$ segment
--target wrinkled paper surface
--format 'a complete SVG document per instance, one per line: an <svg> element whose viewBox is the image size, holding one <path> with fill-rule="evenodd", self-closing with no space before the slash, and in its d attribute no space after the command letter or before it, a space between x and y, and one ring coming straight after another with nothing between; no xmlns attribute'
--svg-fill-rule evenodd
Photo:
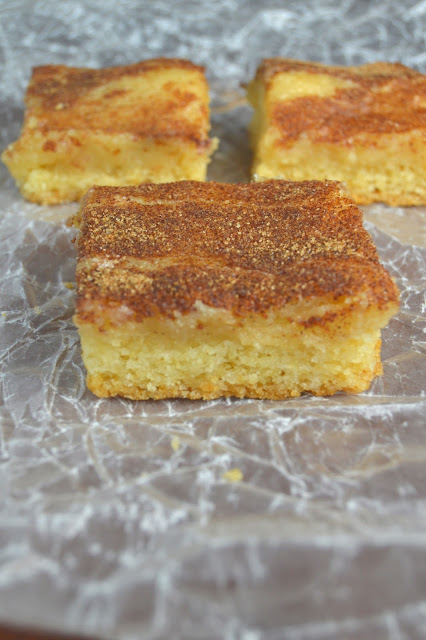
<svg viewBox="0 0 426 640"><path fill-rule="evenodd" d="M425 245L425 208L392 209L380 204L364 208L366 223L384 262L402 290L401 311L383 332L384 377L375 380L369 392L356 396L341 394L328 398L303 397L281 402L246 400L134 402L122 399L99 400L86 390L77 333L73 325L75 256L72 231L63 223L77 205L42 207L23 201L3 165L0 170L0 356L1 360L0 463L0 621L119 638L208 638L292 640L426 638L426 390L424 297ZM423 2L293 1L140 2L100 0L18 1L0 3L0 135L2 149L19 135L23 114L23 97L32 66L54 62L86 67L122 64L160 55L186 57L205 66L211 86L213 134L222 139L211 165L209 179L247 182L250 156L246 127L251 115L241 85L249 80L262 57L277 55L341 64L355 64L377 60L397 60L425 72L424 38L426 6Z"/></svg>

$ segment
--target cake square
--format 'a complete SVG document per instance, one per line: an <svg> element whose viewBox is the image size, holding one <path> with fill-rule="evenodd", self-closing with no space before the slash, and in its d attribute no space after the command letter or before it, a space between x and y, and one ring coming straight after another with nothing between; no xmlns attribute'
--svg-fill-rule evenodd
<svg viewBox="0 0 426 640"><path fill-rule="evenodd" d="M381 201L391 205L421 205L426 203L426 76L399 63L378 62L355 67L331 66L282 58L271 58L263 61L248 88L248 97L255 111L250 127L254 156L252 170L255 179L281 178L294 180L317 179L331 179L345 182L358 205Z"/></svg>
<svg viewBox="0 0 426 640"><path fill-rule="evenodd" d="M398 309L398 290L379 260L373 242L363 226L362 213L336 181L291 182L278 180L247 184L200 183L192 181L131 187L94 187L88 192L74 221L77 230L77 295L75 321L79 331L88 387L99 397L120 395L135 399L183 398L210 399L225 396L279 399L307 393L331 394L337 391L359 392L366 389L375 375L381 374L380 331Z"/></svg>
<svg viewBox="0 0 426 640"><path fill-rule="evenodd" d="M186 179L205 180L208 161L218 141L209 138L209 106L208 85L203 68L187 60L159 58L128 65L100 69L74 68L61 65L35 67L26 94L26 110L21 137L4 151L2 158L15 179L24 197L41 205L80 200L91 185L129 185L144 182L166 182Z"/></svg>

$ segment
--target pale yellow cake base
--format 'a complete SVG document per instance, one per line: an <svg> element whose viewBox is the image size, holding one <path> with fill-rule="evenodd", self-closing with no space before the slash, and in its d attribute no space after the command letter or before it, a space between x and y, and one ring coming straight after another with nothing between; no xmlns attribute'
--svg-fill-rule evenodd
<svg viewBox="0 0 426 640"><path fill-rule="evenodd" d="M325 396L339 391L360 392L367 389L373 377L382 373L380 358L380 328L384 327L396 308L380 311L360 299L354 300L348 298L334 302L322 300L288 305L285 310L270 312L266 317L254 314L240 319L225 310L209 308L199 302L194 312L171 319L165 317L145 319L141 322L130 321L114 326L114 314L109 313L104 324L84 323L75 317L81 339L83 360L88 372L87 385L92 392L101 397L120 395L134 399L155 399L179 397L205 400L226 396L278 399L299 396L303 391Z"/></svg>
<svg viewBox="0 0 426 640"><path fill-rule="evenodd" d="M367 205L378 201L382 201L392 206L402 206L421 205L426 202L426 168L425 145L421 135L402 135L396 136L383 136L380 142L374 147L353 145L350 149L329 144L316 144L304 139L298 141L283 151L278 151L272 137L264 137L257 148L253 165L253 178L257 181L274 178L295 180L320 179L331 179L340 181L346 184L353 199L359 204Z"/></svg>
<svg viewBox="0 0 426 640"><path fill-rule="evenodd" d="M111 136L96 132L87 132L71 131L66 134L62 132L50 132L49 137L50 146L54 147L54 151L44 150L46 138L37 131L28 136L24 135L1 157L14 177L23 196L28 200L42 204L54 204L67 201L79 201L90 187L95 184L112 186L135 185L142 183L164 183L190 179L204 182L206 178L207 168L211 154L217 146L217 141L213 139L208 149L198 149L196 143L178 139L172 140L138 139L124 133Z"/></svg>

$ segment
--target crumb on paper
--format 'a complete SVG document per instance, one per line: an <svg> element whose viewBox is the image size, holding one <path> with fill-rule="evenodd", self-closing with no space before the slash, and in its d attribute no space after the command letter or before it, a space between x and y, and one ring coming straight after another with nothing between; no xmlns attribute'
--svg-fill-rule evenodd
<svg viewBox="0 0 426 640"><path fill-rule="evenodd" d="M181 446L181 441L179 437L178 436L174 436L171 440L171 446L172 448L175 452L179 450Z"/></svg>
<svg viewBox="0 0 426 640"><path fill-rule="evenodd" d="M222 478L227 481L230 482L239 482L243 480L243 474L240 468L233 468L223 473Z"/></svg>
<svg viewBox="0 0 426 640"><path fill-rule="evenodd" d="M72 282L64 282L65 287L71 290L73 290L75 287L74 283Z"/></svg>
<svg viewBox="0 0 426 640"><path fill-rule="evenodd" d="M37 315L41 313L41 309L40 306L36 305L34 307L34 311Z"/></svg>

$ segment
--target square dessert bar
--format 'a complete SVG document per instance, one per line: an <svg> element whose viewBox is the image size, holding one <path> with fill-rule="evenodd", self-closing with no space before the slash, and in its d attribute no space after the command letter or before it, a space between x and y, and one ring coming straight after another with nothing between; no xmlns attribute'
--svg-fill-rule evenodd
<svg viewBox="0 0 426 640"><path fill-rule="evenodd" d="M366 389L374 376L381 373L380 331L398 309L398 290L379 260L375 248L362 223L362 213L336 182L309 181L305 182L269 181L247 184L185 182L117 188L95 187L89 191L73 223L77 226L77 296L75 322L79 330L88 387L100 397L120 395L135 399L180 397L209 399L226 396L278 399L307 392L329 395L339 390L358 392Z"/></svg>
<svg viewBox="0 0 426 640"><path fill-rule="evenodd" d="M204 180L210 156L216 145L216 140L209 139L209 104L208 87L203 68L186 60L174 59L154 59L129 65L100 69L74 68L61 65L50 65L35 68L26 93L26 111L21 137L4 151L2 158L14 177L24 197L37 203L48 204L79 200L91 185L126 185L144 182L165 182L185 179Z"/></svg>
<svg viewBox="0 0 426 640"><path fill-rule="evenodd" d="M254 156L252 171L256 179L282 178L295 180L316 179L344 180L357 204L368 204L379 200L392 205L420 205L426 203L426 76L401 64L377 62L356 67L328 66L323 64L272 57L263 61L248 88L248 97L255 110L251 125L251 133Z"/></svg>

